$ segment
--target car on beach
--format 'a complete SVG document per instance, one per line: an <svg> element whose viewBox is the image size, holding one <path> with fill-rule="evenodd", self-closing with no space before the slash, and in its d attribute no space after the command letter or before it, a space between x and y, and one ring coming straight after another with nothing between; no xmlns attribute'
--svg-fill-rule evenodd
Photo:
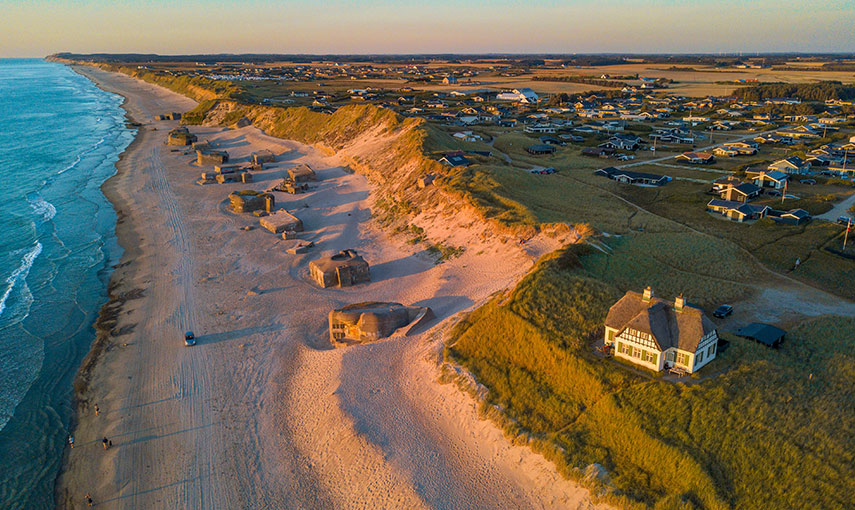
<svg viewBox="0 0 855 510"><path fill-rule="evenodd" d="M187 331L184 336L184 340L185 346L195 346L196 344L196 339L194 333L191 331Z"/></svg>
<svg viewBox="0 0 855 510"><path fill-rule="evenodd" d="M733 311L733 306L725 304L718 307L713 313L714 317L719 318L724 318L730 315Z"/></svg>

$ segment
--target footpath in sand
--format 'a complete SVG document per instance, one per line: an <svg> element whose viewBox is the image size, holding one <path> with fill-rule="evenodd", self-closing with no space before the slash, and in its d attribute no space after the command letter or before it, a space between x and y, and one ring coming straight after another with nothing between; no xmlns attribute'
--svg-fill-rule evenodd
<svg viewBox="0 0 855 510"><path fill-rule="evenodd" d="M586 490L560 477L547 460L525 448L511 445L494 425L478 418L475 403L452 385L438 384L439 330L450 318L515 283L550 246L545 242L530 242L527 254L518 246L482 243L461 229L457 245L468 246L462 257L438 266L418 248L388 237L370 222L370 188L364 177L347 172L338 159L301 144L269 137L252 127L235 130L192 128L201 137L228 151L233 161L245 161L252 151L267 148L278 155L277 163L256 174L254 184L194 185L201 169L190 164L193 156L164 145L167 131L177 123L152 120L155 114L192 109L192 100L121 75L85 68L79 70L108 90L124 94L129 114L144 126L104 190L120 212L118 231L125 254L113 277L114 294L126 296L110 345L93 369L87 404L80 406L75 448L70 451L56 491L61 508L85 508L84 496L89 492L98 508L593 508ZM388 300L434 308L438 325L420 335L345 349L331 349L327 340L326 313L339 305L366 300ZM282 238L259 228L244 232L240 227L259 224L252 215L233 215L226 206L227 193L241 189L267 189L295 163L310 163L321 179L310 193L294 196L277 193L277 204L297 213L306 226L301 237L317 245L308 255L287 255ZM371 263L372 283L346 289L320 289L308 281L307 261L343 248L355 248ZM182 333L190 328L197 333L198 346L184 347ZM103 436L113 441L111 450L101 448ZM435 228L454 228L439 219ZM99 404L101 415L95 416L92 403Z"/></svg>

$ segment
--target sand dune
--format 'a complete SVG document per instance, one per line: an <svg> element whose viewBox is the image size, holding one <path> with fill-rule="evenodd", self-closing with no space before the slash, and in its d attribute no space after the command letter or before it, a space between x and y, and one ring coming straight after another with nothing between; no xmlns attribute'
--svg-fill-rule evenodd
<svg viewBox="0 0 855 510"><path fill-rule="evenodd" d="M474 401L453 386L437 383L441 329L456 315L515 283L542 252L556 246L538 239L526 253L517 245L481 241L462 226L473 218L435 219L429 230L455 228L455 241L469 248L460 258L438 265L420 249L388 236L370 221L371 188L364 177L345 171L340 160L298 143L269 137L252 126L235 130L192 128L200 137L228 150L234 161L244 161L252 151L267 148L279 155L277 163L257 174L254 184L194 185L200 169L190 164L193 156L164 145L166 133L176 123L151 120L158 113L192 108L193 102L165 90L118 75L87 69L81 71L128 98L126 109L145 126L105 190L124 215L118 229L126 254L114 277L119 293L140 289L144 295L125 304L112 345L94 371L89 398L103 410L97 418L90 407L81 407L76 447L71 451L57 491L61 505L83 509L83 496L89 491L99 508L593 508L586 490L561 478L547 460L525 448L510 444L495 426L478 418ZM362 300L387 300L432 307L438 316L435 326L420 335L344 349L331 349L326 339L326 313L333 307ZM231 190L268 188L295 163L309 163L322 179L308 195L277 195L277 203L298 215L307 229L300 237L317 243L312 254L285 254L285 241L261 229L242 231L244 225L257 225L257 217L230 214L223 201ZM356 248L372 266L372 283L346 289L319 289L308 280L307 264L313 257L345 248ZM198 333L198 346L185 348L181 335L189 328ZM107 435L114 447L104 452L99 441Z"/></svg>

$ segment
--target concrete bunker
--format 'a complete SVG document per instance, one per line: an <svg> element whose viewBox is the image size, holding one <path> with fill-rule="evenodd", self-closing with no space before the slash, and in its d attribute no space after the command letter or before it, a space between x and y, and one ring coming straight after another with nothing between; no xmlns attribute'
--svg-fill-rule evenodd
<svg viewBox="0 0 855 510"><path fill-rule="evenodd" d="M262 227L275 234L279 234L286 231L300 232L304 230L303 224L301 220L284 209L280 209L264 217L260 218L259 222Z"/></svg>
<svg viewBox="0 0 855 510"><path fill-rule="evenodd" d="M309 265L311 277L323 288L336 286L346 287L370 281L370 275L369 264L355 250L347 249L330 256L311 261Z"/></svg>
<svg viewBox="0 0 855 510"><path fill-rule="evenodd" d="M256 211L262 211L271 212L275 206L275 199L272 194L250 190L236 191L229 194L230 205L232 210L237 213L248 213Z"/></svg>
<svg viewBox="0 0 855 510"><path fill-rule="evenodd" d="M185 146L190 145L197 141L196 135L190 133L189 129L183 126L181 126L173 129L168 133L167 144L175 146Z"/></svg>
<svg viewBox="0 0 855 510"><path fill-rule="evenodd" d="M305 164L301 164L296 167L288 169L289 179L295 183L303 183L317 180L316 174L312 168Z"/></svg>
<svg viewBox="0 0 855 510"><path fill-rule="evenodd" d="M252 163L256 166L260 166L265 163L274 163L276 158L273 152L267 149L263 149L252 153L251 158Z"/></svg>
<svg viewBox="0 0 855 510"><path fill-rule="evenodd" d="M349 305L334 310L329 313L329 330L331 343L335 346L349 345L373 341L395 335L408 336L416 326L423 324L435 317L430 307L408 307L399 303L385 302L364 302Z"/></svg>
<svg viewBox="0 0 855 510"><path fill-rule="evenodd" d="M221 165L229 161L229 156L227 152L210 149L202 149L196 151L197 157L197 165Z"/></svg>

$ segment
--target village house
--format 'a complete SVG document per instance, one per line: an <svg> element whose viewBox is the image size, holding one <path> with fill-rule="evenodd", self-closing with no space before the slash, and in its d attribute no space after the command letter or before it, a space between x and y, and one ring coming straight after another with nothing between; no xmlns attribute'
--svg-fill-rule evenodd
<svg viewBox="0 0 855 510"><path fill-rule="evenodd" d="M538 123L536 124L529 124L524 127L524 132L529 133L556 133L556 128L553 124L549 123Z"/></svg>
<svg viewBox="0 0 855 510"><path fill-rule="evenodd" d="M760 169L747 168L745 172L746 178L753 181L754 184L762 188L775 189L777 190L785 188L789 177L788 174L778 171L771 171Z"/></svg>
<svg viewBox="0 0 855 510"><path fill-rule="evenodd" d="M775 132L777 135L794 139L816 139L821 137L821 135L808 126L799 126L795 127L789 127L780 129Z"/></svg>
<svg viewBox="0 0 855 510"><path fill-rule="evenodd" d="M605 321L605 345L612 346L616 357L657 372L667 369L673 369L690 373L696 372L715 358L717 353L718 337L715 325L700 309L688 304L682 296L677 297L673 302L654 297L652 289L648 287L641 293L630 291L611 307Z"/></svg>
<svg viewBox="0 0 855 510"><path fill-rule="evenodd" d="M718 147L713 150L713 154L717 156L728 157L732 157L746 155L755 155L758 151L757 147L746 144L732 143L734 144L729 144Z"/></svg>
<svg viewBox="0 0 855 510"><path fill-rule="evenodd" d="M712 190L714 192L719 192L725 189L730 186L737 186L743 182L740 179L732 175L727 175L729 176L722 177L713 181Z"/></svg>
<svg viewBox="0 0 855 510"><path fill-rule="evenodd" d="M776 133L766 133L768 134L759 135L753 139L755 142L762 143L776 143L786 145L791 145L795 143L791 137L787 136L783 136Z"/></svg>
<svg viewBox="0 0 855 510"><path fill-rule="evenodd" d="M615 134L606 142L598 145L601 147L610 148L620 150L627 150L634 151L640 149L641 140L638 136L630 134Z"/></svg>
<svg viewBox="0 0 855 510"><path fill-rule="evenodd" d="M323 288L336 286L347 287L357 284L370 281L369 264L355 250L347 249L333 255L309 262L310 276Z"/></svg>
<svg viewBox="0 0 855 510"><path fill-rule="evenodd" d="M431 309L427 307L407 307L399 303L379 302L364 302L345 306L330 312L328 317L330 338L331 343L336 346L353 344L373 341L390 336L402 328L407 328L402 334L407 335L413 328L425 323L435 317Z"/></svg>
<svg viewBox="0 0 855 510"><path fill-rule="evenodd" d="M471 165L471 162L462 154L464 153L458 151L458 152L444 154L443 157L438 160L439 162L452 167L465 166Z"/></svg>
<svg viewBox="0 0 855 510"><path fill-rule="evenodd" d="M855 176L855 163L847 161L846 162L840 161L836 161L828 164L827 168L827 172L836 175L844 177L850 177Z"/></svg>
<svg viewBox="0 0 855 510"><path fill-rule="evenodd" d="M546 144L535 144L530 146L525 149L529 154L536 155L547 155L552 154L557 150L554 146Z"/></svg>
<svg viewBox="0 0 855 510"><path fill-rule="evenodd" d="M752 183L746 182L747 183L730 184L719 190L720 197L724 200L738 202L746 203L762 194L762 188Z"/></svg>
<svg viewBox="0 0 855 510"><path fill-rule="evenodd" d="M715 158L712 154L704 152L686 152L678 156L677 155L675 159L686 162L690 164L711 164L715 162Z"/></svg>
<svg viewBox="0 0 855 510"><path fill-rule="evenodd" d="M717 199L712 199L707 205L707 210L713 212L720 214L733 221L742 222L764 218L770 209L768 206L751 204L742 202Z"/></svg>
<svg viewBox="0 0 855 510"><path fill-rule="evenodd" d="M780 160L773 163L768 166L768 170L777 170L789 174L805 174L809 173L811 165L810 163L803 160L797 156L792 156L785 159Z"/></svg>
<svg viewBox="0 0 855 510"><path fill-rule="evenodd" d="M799 208L786 211L779 211L772 209L768 210L766 217L771 219L777 222L792 225L801 225L811 220L811 217L808 211Z"/></svg>
<svg viewBox="0 0 855 510"><path fill-rule="evenodd" d="M585 156L594 157L607 158L615 152L614 149L609 148L593 147L586 147L581 150L581 155Z"/></svg>
<svg viewBox="0 0 855 510"><path fill-rule="evenodd" d="M675 128L671 129L660 130L649 135L650 138L659 142L687 144L693 144L695 141L695 137L687 131L679 128Z"/></svg>
<svg viewBox="0 0 855 510"><path fill-rule="evenodd" d="M612 167L596 170L595 175L601 176L623 183L638 185L657 186L661 186L667 184L670 178L666 176L655 174L629 171Z"/></svg>
<svg viewBox="0 0 855 510"><path fill-rule="evenodd" d="M510 92L502 92L496 95L496 101L514 101L526 104L537 104L539 97L531 88L522 88L520 89L514 89Z"/></svg>

